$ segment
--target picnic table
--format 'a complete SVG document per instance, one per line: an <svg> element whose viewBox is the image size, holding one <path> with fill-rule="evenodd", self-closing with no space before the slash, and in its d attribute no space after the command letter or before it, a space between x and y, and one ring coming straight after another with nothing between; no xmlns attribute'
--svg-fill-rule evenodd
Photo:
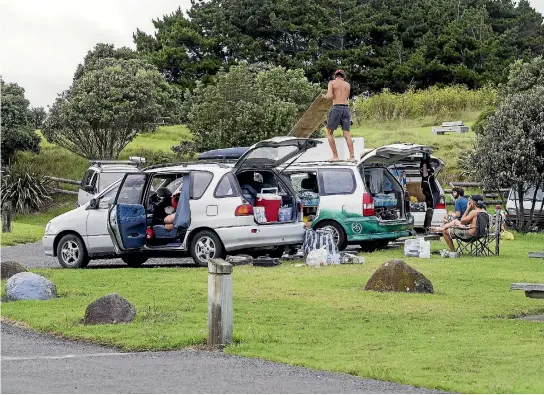
<svg viewBox="0 0 544 395"><path fill-rule="evenodd" d="M463 133L467 133L469 131L469 127L464 125L465 124L461 121L456 121L452 122L443 122L441 126L439 127L433 127L432 129L432 133L438 135L443 135L447 132Z"/></svg>
<svg viewBox="0 0 544 395"><path fill-rule="evenodd" d="M513 290L521 290L525 291L525 295L530 298L544 299L544 284L528 283L512 283L510 289Z"/></svg>

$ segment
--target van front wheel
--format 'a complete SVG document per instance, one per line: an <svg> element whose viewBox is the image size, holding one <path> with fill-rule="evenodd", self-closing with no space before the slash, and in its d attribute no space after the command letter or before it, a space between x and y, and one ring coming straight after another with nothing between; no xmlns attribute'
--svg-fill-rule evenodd
<svg viewBox="0 0 544 395"><path fill-rule="evenodd" d="M329 230L332 233L333 239L337 246L338 250L344 250L347 246L347 238L344 230L341 225L336 222L332 221L325 221L317 225L316 230L323 229Z"/></svg>

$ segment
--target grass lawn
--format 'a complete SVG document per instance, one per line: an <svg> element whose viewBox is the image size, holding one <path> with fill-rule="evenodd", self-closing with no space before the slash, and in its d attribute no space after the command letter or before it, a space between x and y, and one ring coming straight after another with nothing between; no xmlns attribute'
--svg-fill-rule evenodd
<svg viewBox="0 0 544 395"><path fill-rule="evenodd" d="M434 256L429 260L406 258L407 262L432 280L436 293L432 295L363 292L362 288L375 269L387 259L403 257L401 248L366 255L365 265L337 265L314 269L287 264L274 268L236 267L234 271L234 344L224 349L227 353L260 358L297 365L458 392L493 393L544 393L544 323L512 318L518 315L544 313L544 301L528 298L520 291L508 291L511 282L544 282L544 266L541 260L527 258L528 252L544 244L544 235L525 235L502 243L501 256L497 258L442 259ZM60 298L48 301L2 302L2 316L27 323L35 329L122 347L128 350L169 349L204 344L207 336L207 270L202 268L78 269L60 269L36 270L56 283ZM134 322L126 325L83 326L81 322L86 306L95 299L111 292L117 292L136 305L138 312ZM444 248L443 242L432 242L433 250Z"/></svg>

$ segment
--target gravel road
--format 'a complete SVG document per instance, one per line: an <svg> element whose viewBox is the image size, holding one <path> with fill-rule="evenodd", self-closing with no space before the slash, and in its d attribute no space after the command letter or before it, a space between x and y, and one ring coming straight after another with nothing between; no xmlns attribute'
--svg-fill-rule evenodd
<svg viewBox="0 0 544 395"><path fill-rule="evenodd" d="M30 244L24 244L12 247L2 247L1 252L1 261L16 261L30 268L61 268L56 257L49 257L44 254L43 248L40 243L34 243ZM183 265L194 265L192 258L159 258L157 259L151 259L145 263L145 266L160 266ZM91 260L88 268L112 267L128 267L121 259L108 259L106 260Z"/></svg>
<svg viewBox="0 0 544 395"><path fill-rule="evenodd" d="M1 373L2 393L438 393L433 391L410 386L291 366L256 359L226 355L220 352L186 350L161 352L124 353L112 348L107 348L81 342L69 341L38 333L3 322L1 326L2 343L1 356Z"/></svg>

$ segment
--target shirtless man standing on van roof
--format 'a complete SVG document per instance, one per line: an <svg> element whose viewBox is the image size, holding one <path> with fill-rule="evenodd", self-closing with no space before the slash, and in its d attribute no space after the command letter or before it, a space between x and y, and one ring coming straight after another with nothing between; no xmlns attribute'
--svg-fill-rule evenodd
<svg viewBox="0 0 544 395"><path fill-rule="evenodd" d="M348 160L353 162L355 161L354 154L353 142L350 135L350 126L351 124L349 106L350 84L345 81L345 72L342 70L337 70L334 74L335 79L329 82L328 87L328 93L323 97L333 100L333 106L328 115L327 126L327 132L329 144L334 156L328 161L332 162L340 160L339 159L334 138L334 131L341 125L348 147L350 155Z"/></svg>

